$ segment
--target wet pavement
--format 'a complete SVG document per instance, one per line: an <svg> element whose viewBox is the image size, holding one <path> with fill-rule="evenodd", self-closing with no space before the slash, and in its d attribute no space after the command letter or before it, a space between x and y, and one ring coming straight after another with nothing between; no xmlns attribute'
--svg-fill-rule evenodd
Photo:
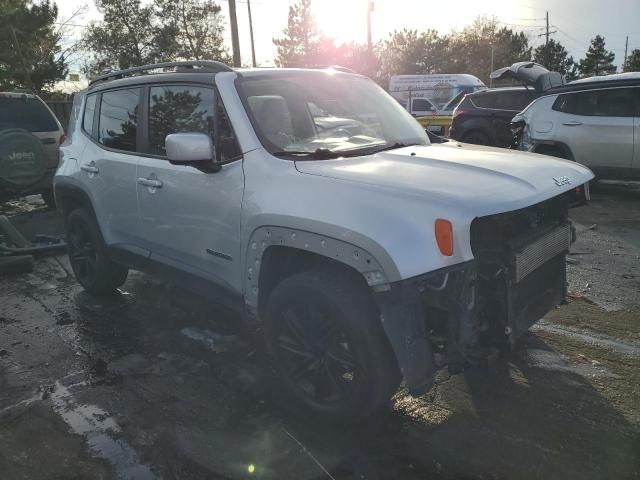
<svg viewBox="0 0 640 480"><path fill-rule="evenodd" d="M427 479L640 479L640 189L603 186L595 193L591 206L571 211L579 233L569 265L570 303L553 311L521 339L516 350L487 369L474 369L454 377L442 372L434 389L416 400L400 390L387 412L361 426L323 425L292 416L281 403L259 342L242 331L235 315L195 295L141 273L133 272L119 293L105 299L84 293L72 278L66 256L39 258L34 273L0 277L0 479ZM27 234L61 232L60 223L52 212L36 209L14 218L15 225Z"/></svg>

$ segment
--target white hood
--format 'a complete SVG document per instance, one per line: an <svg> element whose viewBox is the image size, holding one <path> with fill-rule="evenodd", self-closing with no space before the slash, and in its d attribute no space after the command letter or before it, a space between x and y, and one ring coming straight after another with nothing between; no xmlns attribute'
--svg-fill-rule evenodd
<svg viewBox="0 0 640 480"><path fill-rule="evenodd" d="M458 207L472 216L481 216L514 210L535 204L586 183L595 176L590 170L578 163L547 156L510 150L450 142L423 146L412 146L368 156L330 160L296 161L296 168L302 173L379 186L411 195L417 195L436 203Z"/></svg>

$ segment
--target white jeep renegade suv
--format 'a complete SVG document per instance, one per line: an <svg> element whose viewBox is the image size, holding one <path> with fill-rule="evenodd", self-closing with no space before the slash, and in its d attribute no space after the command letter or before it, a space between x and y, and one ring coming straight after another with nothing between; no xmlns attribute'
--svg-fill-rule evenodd
<svg viewBox="0 0 640 480"><path fill-rule="evenodd" d="M520 149L577 161L593 170L598 179L640 180L640 73L626 73L581 79L546 91L545 95L535 100L512 120L512 126Z"/></svg>
<svg viewBox="0 0 640 480"><path fill-rule="evenodd" d="M536 163L527 160L532 154L453 143L431 144L424 130L398 103L371 80L338 68L317 70L277 69L233 70L217 61L153 65L113 73L95 80L75 103L72 123L55 180L56 201L67 225L70 262L79 282L89 293L111 292L124 283L130 267L170 277L240 311L242 318L263 328L272 363L293 403L326 417L356 419L372 414L387 402L403 378L412 394L421 394L432 386L436 370L446 365L453 372L481 362L511 344L537 320L566 297L565 256L573 237L567 209L578 200L575 189L589 181L593 174L580 164L541 156Z"/></svg>

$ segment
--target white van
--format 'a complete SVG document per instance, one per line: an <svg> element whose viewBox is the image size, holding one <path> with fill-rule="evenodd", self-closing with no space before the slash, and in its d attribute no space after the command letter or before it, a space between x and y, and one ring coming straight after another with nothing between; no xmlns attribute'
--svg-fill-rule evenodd
<svg viewBox="0 0 640 480"><path fill-rule="evenodd" d="M396 75L391 77L389 85L389 93L407 109L413 116L451 115L453 110L466 94L488 88L481 80L471 74L422 74L420 75Z"/></svg>

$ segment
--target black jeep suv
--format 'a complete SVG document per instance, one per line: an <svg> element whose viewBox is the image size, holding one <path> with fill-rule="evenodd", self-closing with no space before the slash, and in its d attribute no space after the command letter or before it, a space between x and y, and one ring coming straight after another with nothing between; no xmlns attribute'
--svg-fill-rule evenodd
<svg viewBox="0 0 640 480"><path fill-rule="evenodd" d="M480 91L467 94L454 110L452 123L450 131L450 137L461 142L502 147L509 147L512 137L510 126L511 119L539 95L533 89L522 87L507 87Z"/></svg>
<svg viewBox="0 0 640 480"><path fill-rule="evenodd" d="M521 82L525 87L498 88L476 92L466 95L460 104L454 109L452 124L450 131L450 137L459 141L470 143L502 147L510 146L512 138L510 127L511 119L528 105L536 98L553 88L561 86L566 82L562 73L550 71L543 66L534 62L517 62L510 66L501 68L491 73L490 77L495 80L507 80Z"/></svg>

